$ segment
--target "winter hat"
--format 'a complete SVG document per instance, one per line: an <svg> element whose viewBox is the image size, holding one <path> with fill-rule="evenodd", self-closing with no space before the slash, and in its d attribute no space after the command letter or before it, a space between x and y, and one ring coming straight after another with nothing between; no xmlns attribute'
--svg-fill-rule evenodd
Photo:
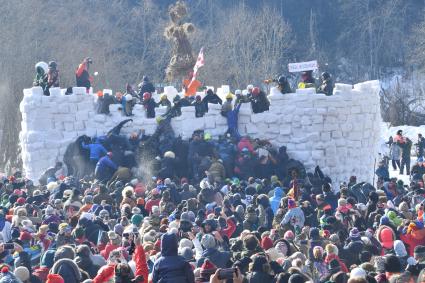
<svg viewBox="0 0 425 283"><path fill-rule="evenodd" d="M74 249L70 246L62 246L58 248L55 253L54 260L55 262L61 259L65 258L73 260L75 258L75 254Z"/></svg>
<svg viewBox="0 0 425 283"><path fill-rule="evenodd" d="M45 211L46 216L47 215L51 215L54 214L54 208L52 206L48 205Z"/></svg>
<svg viewBox="0 0 425 283"><path fill-rule="evenodd" d="M118 238L118 236L114 231L110 231L107 233L108 235L109 240L114 240Z"/></svg>
<svg viewBox="0 0 425 283"><path fill-rule="evenodd" d="M32 240L32 238L31 233L27 232L28 231L24 231L22 232L21 232L19 236L19 240L24 241L28 241Z"/></svg>
<svg viewBox="0 0 425 283"><path fill-rule="evenodd" d="M343 198L339 198L341 199L338 199L338 206L341 207L347 205L347 200Z"/></svg>
<svg viewBox="0 0 425 283"><path fill-rule="evenodd" d="M195 213L193 211L189 211L187 212L188 214L190 223L191 222L195 222L195 217L196 219Z"/></svg>
<svg viewBox="0 0 425 283"><path fill-rule="evenodd" d="M65 283L65 282L61 275L57 274L48 274L47 277L47 279L46 283Z"/></svg>
<svg viewBox="0 0 425 283"><path fill-rule="evenodd" d="M288 200L288 208L291 209L296 207L296 203L294 199L290 198Z"/></svg>
<svg viewBox="0 0 425 283"><path fill-rule="evenodd" d="M352 269L350 273L350 279L353 278L366 278L366 271L359 267Z"/></svg>
<svg viewBox="0 0 425 283"><path fill-rule="evenodd" d="M381 217L380 220L380 225L390 225L390 218L389 220L388 216L385 215Z"/></svg>
<svg viewBox="0 0 425 283"><path fill-rule="evenodd" d="M158 206L153 206L152 209L152 213L155 214L159 214L160 212L160 210Z"/></svg>
<svg viewBox="0 0 425 283"><path fill-rule="evenodd" d="M375 269L373 265L369 262L364 262L366 263L362 263L360 266L365 272L366 270L367 275L368 274L371 272L375 272Z"/></svg>
<svg viewBox="0 0 425 283"><path fill-rule="evenodd" d="M21 282L14 274L9 271L9 267L5 266L2 269L1 267L1 272L0 283L10 283Z"/></svg>
<svg viewBox="0 0 425 283"><path fill-rule="evenodd" d="M390 220L396 227L401 225L402 223L402 219L400 219L394 211L389 211L388 213L388 217Z"/></svg>
<svg viewBox="0 0 425 283"><path fill-rule="evenodd" d="M141 209L138 207L136 206L132 208L131 213L134 214L141 214Z"/></svg>
<svg viewBox="0 0 425 283"><path fill-rule="evenodd" d="M192 249L188 247L185 247L179 250L179 255L185 258L185 260L189 260L193 259L193 251Z"/></svg>
<svg viewBox="0 0 425 283"><path fill-rule="evenodd" d="M265 250L267 250L273 247L273 242L270 237L266 236L267 237L262 238L261 243L261 247Z"/></svg>
<svg viewBox="0 0 425 283"><path fill-rule="evenodd" d="M287 230L289 231L286 231L283 238L286 240L294 240L295 236L293 232L291 230Z"/></svg>
<svg viewBox="0 0 425 283"><path fill-rule="evenodd" d="M59 232L63 233L67 231L71 231L72 230L71 226L67 223L61 223L58 228L59 230Z"/></svg>
<svg viewBox="0 0 425 283"><path fill-rule="evenodd" d="M201 241L201 245L206 249L215 248L216 244L214 236L213 236L210 234L206 234L202 237Z"/></svg>
<svg viewBox="0 0 425 283"><path fill-rule="evenodd" d="M217 268L210 260L206 259L202 265L200 269L200 274L201 280L207 281L209 282L210 276L216 272ZM202 282L204 281L200 281Z"/></svg>
<svg viewBox="0 0 425 283"><path fill-rule="evenodd" d="M27 268L23 266L20 266L16 268L14 272L15 276L22 281L25 281L29 279L30 278L30 274L28 269Z"/></svg>
<svg viewBox="0 0 425 283"><path fill-rule="evenodd" d="M385 265L384 263L385 271L388 272L393 273L397 273L401 272L402 268L400 261L397 256L393 255L389 255L385 257Z"/></svg>
<svg viewBox="0 0 425 283"><path fill-rule="evenodd" d="M351 229L349 233L349 235L350 239L355 240L359 240L360 238L360 234L359 230L355 227Z"/></svg>
<svg viewBox="0 0 425 283"><path fill-rule="evenodd" d="M399 240L395 240L397 241L394 241L394 249L396 256L400 257L404 257L408 255L407 254L405 246L403 242Z"/></svg>
<svg viewBox="0 0 425 283"><path fill-rule="evenodd" d="M183 248L187 247L191 249L193 248L193 244L192 241L191 241L188 239L184 238L180 240L179 245L179 249L183 249Z"/></svg>
<svg viewBox="0 0 425 283"><path fill-rule="evenodd" d="M420 260L424 259L425 257L425 246L421 245L419 245L414 248L414 255L415 259Z"/></svg>
<svg viewBox="0 0 425 283"><path fill-rule="evenodd" d="M305 283L306 281L304 277L300 274L294 273L296 274L293 274L289 277L288 282L289 283Z"/></svg>
<svg viewBox="0 0 425 283"><path fill-rule="evenodd" d="M143 220L143 216L140 214L134 214L131 219L131 222L133 225L140 226Z"/></svg>
<svg viewBox="0 0 425 283"><path fill-rule="evenodd" d="M150 230L149 232L145 233L143 237L143 241L144 243L149 242L155 242L156 238L156 234L155 230Z"/></svg>
<svg viewBox="0 0 425 283"><path fill-rule="evenodd" d="M336 234L331 234L329 238L329 239L332 243L336 243L339 242L339 236Z"/></svg>
<svg viewBox="0 0 425 283"><path fill-rule="evenodd" d="M393 248L393 232L391 229L391 228L386 227L381 230L379 237L383 247L387 249L389 249Z"/></svg>
<svg viewBox="0 0 425 283"><path fill-rule="evenodd" d="M124 230L124 227L120 224L116 224L114 227L114 232L119 235L122 235Z"/></svg>
<svg viewBox="0 0 425 283"><path fill-rule="evenodd" d="M180 221L181 220L191 221L189 216L188 212L183 212L180 217Z"/></svg>
<svg viewBox="0 0 425 283"><path fill-rule="evenodd" d="M26 201L26 199L22 197L19 197L16 202L18 205L24 205Z"/></svg>

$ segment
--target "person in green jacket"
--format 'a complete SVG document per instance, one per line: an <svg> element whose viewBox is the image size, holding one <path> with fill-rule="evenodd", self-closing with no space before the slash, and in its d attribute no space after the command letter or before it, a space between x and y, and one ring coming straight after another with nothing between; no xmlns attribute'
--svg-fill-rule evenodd
<svg viewBox="0 0 425 283"><path fill-rule="evenodd" d="M36 69L36 75L33 84L33 86L38 86L42 87L43 91L45 92L47 89L48 78L47 75L44 70L41 66L37 66Z"/></svg>

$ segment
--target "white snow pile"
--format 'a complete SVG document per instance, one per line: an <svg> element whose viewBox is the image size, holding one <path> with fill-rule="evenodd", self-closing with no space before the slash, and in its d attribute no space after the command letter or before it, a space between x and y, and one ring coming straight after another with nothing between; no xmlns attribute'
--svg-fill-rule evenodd
<svg viewBox="0 0 425 283"><path fill-rule="evenodd" d="M241 107L239 115L239 130L242 135L249 135L254 138L268 139L277 146L285 145L291 158L299 160L310 170L319 165L325 173L331 176L336 183L345 180L352 175L357 175L360 180L372 181L374 160L377 155L380 138L381 122L379 103L379 81L370 81L354 85L336 84L334 96L327 97L322 94L316 94L314 89L297 90L296 93L282 95L273 87L269 96L271 104L269 111L258 114L253 114L249 103ZM64 89L51 89L51 96L44 96L40 87L24 89L24 97L20 106L22 117L22 130L20 137L24 172L29 179L36 180L46 168L61 160L68 145L80 135L96 136L104 134L122 120L126 119L118 109L119 105L110 105L111 116L95 113L96 98L95 94L86 94L84 89L74 88L73 95L64 95ZM210 104L208 113L203 118L195 118L195 107L182 107L182 115L173 119L172 124L175 133L186 139L197 129L203 129L215 137L227 131L227 120L220 115L221 106ZM136 105L133 111L133 122L123 129L123 134L128 134L132 131L143 128L147 134L152 134L156 127L156 119L147 119L142 105ZM172 100L177 92L173 87L166 87L164 93ZM222 86L216 90L221 97L225 96L229 90L229 86ZM156 115L165 113L165 108L156 108Z"/></svg>

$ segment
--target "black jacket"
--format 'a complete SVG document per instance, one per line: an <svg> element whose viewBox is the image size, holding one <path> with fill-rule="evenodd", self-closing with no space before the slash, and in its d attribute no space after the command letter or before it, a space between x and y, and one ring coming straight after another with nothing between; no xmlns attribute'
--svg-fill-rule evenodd
<svg viewBox="0 0 425 283"><path fill-rule="evenodd" d="M208 89L207 94L203 99L202 102L204 103L206 112L208 112L208 103L215 104L222 104L222 100L218 95L214 93L210 90L209 91Z"/></svg>
<svg viewBox="0 0 425 283"><path fill-rule="evenodd" d="M151 82L147 81L143 81L139 90L139 93L138 93L141 99L143 98L143 94L147 92L150 93L151 93L155 92L155 88Z"/></svg>
<svg viewBox="0 0 425 283"><path fill-rule="evenodd" d="M168 234L169 233L162 235L161 244L161 257L155 261L152 273L152 283L191 283L195 282L194 274L190 265L184 258L178 255L178 242L177 237L174 233Z"/></svg>
<svg viewBox="0 0 425 283"><path fill-rule="evenodd" d="M252 96L251 99L251 103L252 109L254 113L261 113L269 110L270 103L267 98L265 93L264 92L260 92L258 96Z"/></svg>
<svg viewBox="0 0 425 283"><path fill-rule="evenodd" d="M156 103L152 97L151 99L145 100L142 103L144 106L146 110L147 116L147 118L155 118L155 111Z"/></svg>
<svg viewBox="0 0 425 283"><path fill-rule="evenodd" d="M333 91L334 87L332 80L330 78L325 80L324 80L321 85L318 89L319 94L320 93L324 93L326 96L330 96L333 95Z"/></svg>

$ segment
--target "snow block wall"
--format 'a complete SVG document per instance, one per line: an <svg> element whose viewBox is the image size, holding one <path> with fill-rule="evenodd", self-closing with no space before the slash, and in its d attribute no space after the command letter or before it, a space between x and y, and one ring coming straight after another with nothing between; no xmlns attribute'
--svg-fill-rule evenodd
<svg viewBox="0 0 425 283"><path fill-rule="evenodd" d="M334 96L328 97L322 94L316 94L314 89L299 89L296 93L282 95L273 87L269 96L271 104L270 111L254 115L249 104L243 104L239 114L239 130L242 135L246 134L254 138L268 139L277 146L285 145L291 158L301 160L310 171L318 164L325 173L331 176L336 184L346 180L352 175L356 175L359 180L372 182L374 161L377 155L380 133L381 119L379 101L379 81L369 81L355 85L336 84ZM63 95L63 90L53 88L51 96L43 96L40 88L36 88L26 89L20 107L22 115L22 130L20 137L22 150L23 168L27 177L35 181L47 167L53 166L56 161L61 161L68 144L81 135L95 136L104 134L121 121L127 118L122 115L118 105L110 105L111 115L95 114L96 98L94 94L85 94L84 89L74 88L73 95ZM173 119L172 124L175 133L186 139L197 129L203 129L216 137L227 130L226 120L220 114L221 105L210 105L208 114L201 118L196 118L194 107L182 108L182 115ZM152 134L156 127L156 119L145 119L145 111L142 105L136 105L133 111L133 121L123 128L124 135L143 127L147 134ZM165 109L157 108L157 115L163 114Z"/></svg>

